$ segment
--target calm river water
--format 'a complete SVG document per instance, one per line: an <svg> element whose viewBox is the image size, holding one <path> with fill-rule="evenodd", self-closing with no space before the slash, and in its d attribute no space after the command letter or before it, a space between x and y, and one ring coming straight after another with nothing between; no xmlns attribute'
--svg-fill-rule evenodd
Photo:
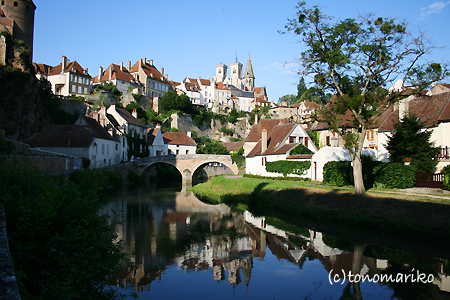
<svg viewBox="0 0 450 300"><path fill-rule="evenodd" d="M136 292L140 299L450 299L450 264L444 250L437 249L428 241L412 241L409 249L405 249L405 243L383 238L384 233L369 234L353 233L351 229L338 229L328 226L333 234L313 230L318 226L305 227L286 223L270 217L255 216L249 212L242 213L232 212L226 205L211 205L201 202L190 192L171 188L161 189L145 187L129 188L108 196L111 200L103 212L111 216L111 222L119 222L116 226L118 240L122 240L123 249L127 254L127 258L118 272L120 277L129 284L129 288L121 291L131 300L131 293ZM383 275L388 282L378 282Z"/></svg>

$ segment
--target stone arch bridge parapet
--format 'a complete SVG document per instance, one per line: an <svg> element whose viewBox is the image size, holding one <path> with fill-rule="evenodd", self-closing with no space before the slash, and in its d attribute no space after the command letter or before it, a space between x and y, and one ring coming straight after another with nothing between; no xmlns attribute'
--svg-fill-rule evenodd
<svg viewBox="0 0 450 300"><path fill-rule="evenodd" d="M137 164L137 174L144 175L148 171L149 167L157 163L166 163L171 165L178 169L178 170L182 175L183 184L190 185L192 184L192 177L200 168L210 163L220 163L231 169L234 174L238 174L238 167L233 162L230 155L195 154L187 154L183 155L176 155L154 156L139 159L132 163Z"/></svg>

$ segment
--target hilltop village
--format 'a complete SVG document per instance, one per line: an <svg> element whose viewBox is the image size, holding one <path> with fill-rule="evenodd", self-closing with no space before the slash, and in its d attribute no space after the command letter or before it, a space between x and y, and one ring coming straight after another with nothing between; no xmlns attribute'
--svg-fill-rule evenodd
<svg viewBox="0 0 450 300"><path fill-rule="evenodd" d="M240 153L245 157L245 163L241 161L241 172L265 176L280 175L266 170L266 162L281 161L310 161L311 167L301 175L312 180L322 180L323 167L329 160L352 160L344 148L344 141L335 130L329 130L327 123L311 118L325 106L332 105L335 95L325 104L306 100L291 103L269 99L266 86L255 86L255 78L250 53L245 66L237 60L228 66L222 63L215 66L215 76L204 78L191 74L179 81L172 80L162 65L157 68L157 58L142 57L133 63L129 60L111 64L107 67L99 66L98 73L92 74L83 66L83 62L71 61L63 54L59 65L54 66L32 60L34 15L35 6L31 0L17 1L2 1L0 8L0 30L4 33L0 38L0 65L32 74L36 79L28 80L21 90L11 101L29 101L28 92L39 86L39 103L24 105L35 109L17 114L3 113L1 128L4 138L17 142L23 142L24 151L36 157L42 170L57 172L85 168L105 168L144 157L201 153L206 154ZM440 160L435 170L440 170L448 164L450 139L446 133L450 128L450 85L437 83L431 89L420 95L413 94L387 109L374 125L368 129L363 151L377 160L388 161L387 141L397 122L406 114L412 113L419 117L432 133L432 141L441 149L436 159ZM341 124L352 127L350 118L343 114ZM401 90L402 83L400 79L390 89ZM51 108L41 112L41 107L46 105ZM18 51L25 46L29 52Z"/></svg>

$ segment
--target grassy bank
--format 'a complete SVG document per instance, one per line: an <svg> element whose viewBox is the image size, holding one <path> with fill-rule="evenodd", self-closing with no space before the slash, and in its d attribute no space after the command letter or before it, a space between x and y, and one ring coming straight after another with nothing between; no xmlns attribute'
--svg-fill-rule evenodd
<svg viewBox="0 0 450 300"><path fill-rule="evenodd" d="M248 209L255 213L277 212L289 217L297 217L304 216L313 218L320 221L328 221L377 229L401 232L406 231L435 237L450 238L450 198L433 198L427 195L420 196L407 194L394 190L377 190L369 191L369 197L361 197L354 195L352 187L340 188L302 182L288 182L249 178L229 179L220 175L205 183L190 188L199 199L212 203L224 203L239 209Z"/></svg>

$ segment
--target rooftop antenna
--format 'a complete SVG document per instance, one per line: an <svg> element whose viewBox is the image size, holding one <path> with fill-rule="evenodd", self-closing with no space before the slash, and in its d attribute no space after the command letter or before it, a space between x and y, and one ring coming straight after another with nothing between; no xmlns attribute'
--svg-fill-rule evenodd
<svg viewBox="0 0 450 300"><path fill-rule="evenodd" d="M237 52L236 54L235 52L236 58L236 62L238 62Z"/></svg>

